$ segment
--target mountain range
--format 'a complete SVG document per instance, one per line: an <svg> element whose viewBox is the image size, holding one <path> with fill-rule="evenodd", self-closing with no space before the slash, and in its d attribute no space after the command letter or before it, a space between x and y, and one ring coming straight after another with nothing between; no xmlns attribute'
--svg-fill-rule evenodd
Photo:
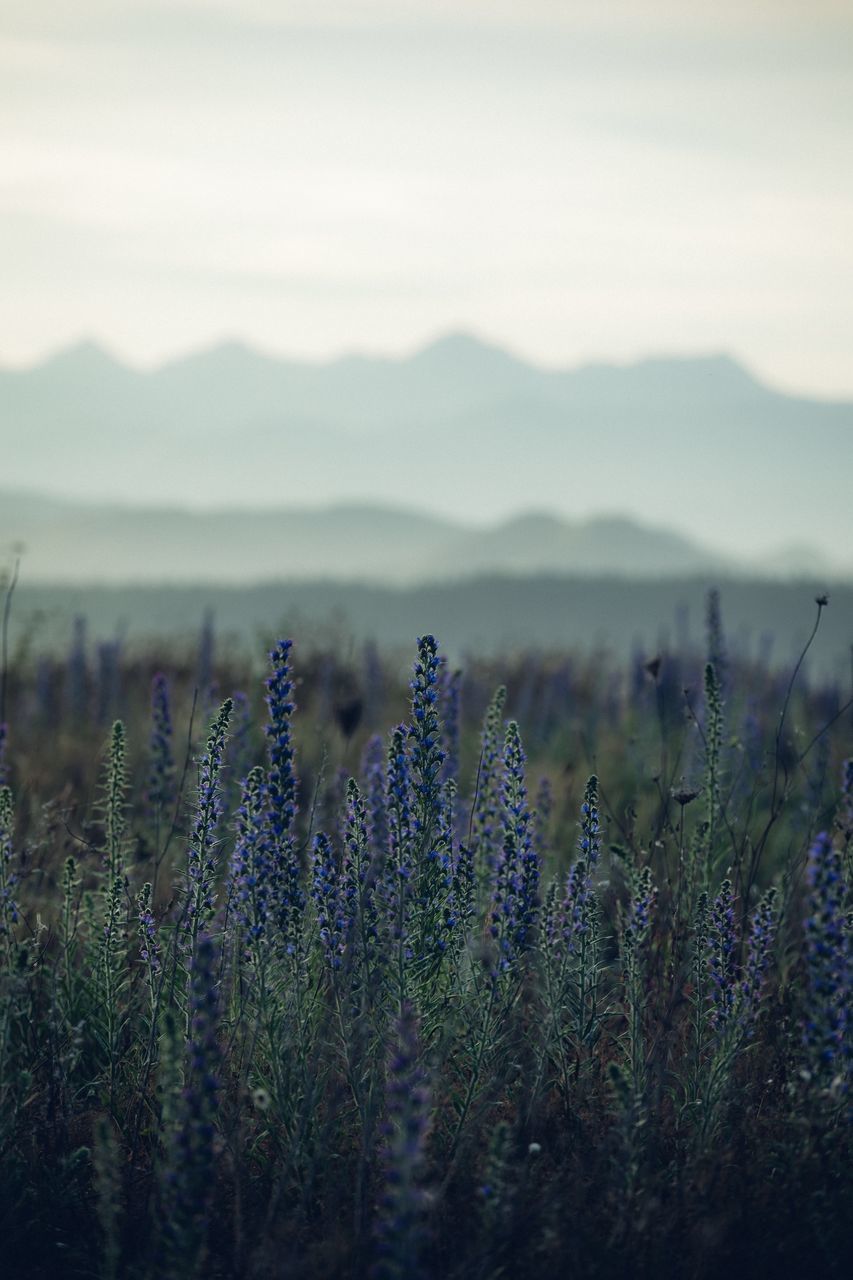
<svg viewBox="0 0 853 1280"><path fill-rule="evenodd" d="M726 355L555 370L540 368L468 335L454 333L402 360L353 355L322 364L277 359L232 342L148 371L130 368L93 343L79 344L28 370L0 370L0 542L26 541L29 571L39 577L171 579L225 574L226 579L355 572L361 555L361 577L412 580L486 570L668 573L721 565L784 574L800 572L847 574L853 567L850 483L853 478L853 404L795 398L769 388Z"/></svg>
<svg viewBox="0 0 853 1280"><path fill-rule="evenodd" d="M590 577L667 578L702 574L832 577L828 565L802 551L799 557L761 565L727 559L670 530L617 517L601 517L573 523L548 514L533 512L481 528L405 509L343 504L321 508L193 510L76 503L39 495L0 491L0 547L21 554L28 581L63 583L203 583L244 584L273 581L345 581L407 585L464 579L493 574L520 576L546 573Z"/></svg>

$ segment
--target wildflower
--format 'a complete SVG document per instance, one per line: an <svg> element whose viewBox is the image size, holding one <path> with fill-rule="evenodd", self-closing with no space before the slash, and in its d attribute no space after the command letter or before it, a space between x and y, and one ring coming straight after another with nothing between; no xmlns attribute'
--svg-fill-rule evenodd
<svg viewBox="0 0 853 1280"><path fill-rule="evenodd" d="M760 901L751 918L747 955L737 995L737 1001L741 1023L748 1036L752 1034L764 990L767 970L771 957L776 925L775 908L776 890L772 887Z"/></svg>
<svg viewBox="0 0 853 1280"><path fill-rule="evenodd" d="M378 940L378 918L375 877L372 873L368 838L366 809L358 785L354 779L349 779L347 787L346 810L344 829L344 851L339 908L342 913L349 946L352 950L354 967L359 971L362 981L369 982L371 967L375 965Z"/></svg>
<svg viewBox="0 0 853 1280"><path fill-rule="evenodd" d="M267 737L269 764L267 776L268 815L273 865L272 894L281 942L287 954L295 955L300 948L303 916L306 900L301 883L301 874L294 832L297 809L297 782L294 767L295 752L292 736L293 694L294 686L289 664L292 641L285 639L279 642L270 654L271 673L266 682L269 718L265 731Z"/></svg>
<svg viewBox="0 0 853 1280"><path fill-rule="evenodd" d="M362 773L364 784L371 846L385 857L388 851L388 822L385 789L385 748L381 735L375 733L366 743L362 759Z"/></svg>
<svg viewBox="0 0 853 1280"><path fill-rule="evenodd" d="M12 828L14 815L12 793L9 787L0 785L0 934L8 958L11 954L11 941L12 929L19 921L19 910L15 895L17 877L13 870Z"/></svg>
<svg viewBox="0 0 853 1280"><path fill-rule="evenodd" d="M517 724L513 721L508 725L504 749L505 768L503 794L503 840L501 856L497 869L493 896L491 934L497 941L499 950L498 967L503 971L509 969L529 947L538 912L539 861L532 839L532 816L528 807L524 773L525 760Z"/></svg>
<svg viewBox="0 0 853 1280"><path fill-rule="evenodd" d="M320 941L328 962L334 970L340 968L346 945L346 916L343 902L339 870L331 841L325 833L318 833L314 839L312 853L312 882L311 894L315 905Z"/></svg>
<svg viewBox="0 0 853 1280"><path fill-rule="evenodd" d="M213 897L217 872L217 828L221 814L220 773L232 704L230 699L226 699L210 727L205 752L201 761L196 812L188 852L188 873L190 896L186 926L195 936L213 911Z"/></svg>
<svg viewBox="0 0 853 1280"><path fill-rule="evenodd" d="M427 635L418 639L418 655L411 684L412 694L412 725L408 733L413 744L411 760L412 784L414 804L415 831L423 834L424 840L428 842L431 816L438 810L442 768L445 760L445 754L440 745L440 725L438 713L438 679L439 661L436 642L433 636Z"/></svg>
<svg viewBox="0 0 853 1280"><path fill-rule="evenodd" d="M575 954L580 939L588 933L591 927L594 904L592 900L592 875L600 858L601 844L601 831L598 804L598 778L592 774L587 782L581 807L581 832L578 842L579 856L571 866L567 878L561 913L563 940L567 954Z"/></svg>
<svg viewBox="0 0 853 1280"><path fill-rule="evenodd" d="M442 665L440 685L441 716L443 727L444 758L441 777L443 783L459 780L459 754L461 671L451 672L446 663Z"/></svg>
<svg viewBox="0 0 853 1280"><path fill-rule="evenodd" d="M711 908L707 943L709 972L711 977L711 994L713 1003L712 1024L717 1030L723 1030L728 1022L735 1005L736 993L736 965L737 937L732 886L730 880L725 879Z"/></svg>
<svg viewBox="0 0 853 1280"><path fill-rule="evenodd" d="M140 890L137 900L140 942L141 940L140 956L148 971L149 979L153 979L161 969L160 950L157 936L156 923L152 909L152 886L147 881Z"/></svg>
<svg viewBox="0 0 853 1280"><path fill-rule="evenodd" d="M174 1271L192 1275L199 1262L207 1234L215 1171L216 1139L215 1123L219 1107L220 1079L220 1052L218 1042L219 1000L216 984L216 955L212 940L204 933L198 935L192 960L189 1004L190 1030L186 1051L185 1086L182 1092L164 1177L168 1208L166 1223L166 1243Z"/></svg>
<svg viewBox="0 0 853 1280"><path fill-rule="evenodd" d="M384 1189L380 1198L375 1226L376 1251L375 1280L415 1280L423 1275L424 1219L429 1199L424 1188L425 1144L430 1118L430 1095L428 1077L421 1060L417 1023L411 1005L405 1004L395 1029L395 1042L388 1068L386 1091L386 1139L383 1153Z"/></svg>
<svg viewBox="0 0 853 1280"><path fill-rule="evenodd" d="M851 1053L848 1007L851 971L851 945L845 917L845 888L840 854L825 831L816 837L809 852L807 872L809 889L805 935L806 964L809 992L804 1028L805 1044L815 1070L823 1077L848 1076Z"/></svg>
<svg viewBox="0 0 853 1280"><path fill-rule="evenodd" d="M273 875L273 862L268 823L268 791L264 771L259 765L250 772L243 785L241 800L236 816L237 837L233 854L231 875L237 918L252 941L260 939L267 933L272 907Z"/></svg>
<svg viewBox="0 0 853 1280"><path fill-rule="evenodd" d="M165 675L158 673L153 677L151 691L151 714L152 720L149 744L149 769L147 789L148 804L153 808L169 808L175 801L175 766L172 749L173 732L168 685Z"/></svg>
<svg viewBox="0 0 853 1280"><path fill-rule="evenodd" d="M483 881L496 865L499 855L499 841L501 798L501 779L503 763L503 712L506 696L506 688L498 687L486 713L482 731L481 751L471 829L472 852L479 880Z"/></svg>

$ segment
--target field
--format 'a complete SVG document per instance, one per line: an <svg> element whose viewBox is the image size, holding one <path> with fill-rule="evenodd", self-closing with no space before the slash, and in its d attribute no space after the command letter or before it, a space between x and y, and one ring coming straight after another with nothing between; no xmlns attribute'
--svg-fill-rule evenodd
<svg viewBox="0 0 853 1280"><path fill-rule="evenodd" d="M176 647L125 654L112 642L90 654L81 629L67 654L24 649L1 670L0 726L0 1217L6 1274L23 1277L374 1277L385 1280L846 1275L853 1240L850 986L853 824L853 702L830 671L810 668L811 641L833 604L803 596L801 654L776 666L730 647L713 592L703 641L625 658L579 651L473 657L458 671L429 634L412 646L410 679L375 646L346 650L280 642L252 662L217 652L211 629L194 654L178 662Z"/></svg>

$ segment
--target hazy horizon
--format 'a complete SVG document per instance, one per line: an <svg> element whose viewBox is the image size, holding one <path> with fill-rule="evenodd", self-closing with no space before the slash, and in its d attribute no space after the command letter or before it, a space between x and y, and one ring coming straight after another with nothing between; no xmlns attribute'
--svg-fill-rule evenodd
<svg viewBox="0 0 853 1280"><path fill-rule="evenodd" d="M354 339L326 352L303 355L291 348L254 340L246 334L224 332L220 335L167 350L154 357L141 358L107 337L83 331L25 357L10 360L0 350L0 371L24 373L33 372L57 359L86 350L101 352L117 364L134 373L151 374L225 350L242 350L266 360L321 369L353 360L403 363L447 342L459 339L498 351L533 369L548 373L576 373L594 369L625 371L644 366L668 363L698 363L717 360L729 362L741 369L758 385L787 396L833 403L853 403L853 383L849 392L826 391L822 393L791 386L765 375L737 351L721 346L702 349L675 351L649 349L619 358L602 355L573 359L549 359L525 353L520 346L503 342L494 334L461 325L440 328L405 347L371 346Z"/></svg>

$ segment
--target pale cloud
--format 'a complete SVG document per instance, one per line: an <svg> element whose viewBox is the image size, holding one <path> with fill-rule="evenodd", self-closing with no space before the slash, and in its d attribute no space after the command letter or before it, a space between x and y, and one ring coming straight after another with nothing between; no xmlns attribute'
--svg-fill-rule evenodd
<svg viewBox="0 0 853 1280"><path fill-rule="evenodd" d="M853 19L846 4L776 0L694 6L668 0L600 0L596 4L470 0L297 0L122 0L4 1L0 23L0 235L0 360L24 361L86 332L145 362L231 332L274 349L323 356L348 347L407 349L447 327L465 325L548 362L685 350L731 349L777 382L829 394L853 389L848 358L853 335L853 173L848 163L853 117Z"/></svg>

